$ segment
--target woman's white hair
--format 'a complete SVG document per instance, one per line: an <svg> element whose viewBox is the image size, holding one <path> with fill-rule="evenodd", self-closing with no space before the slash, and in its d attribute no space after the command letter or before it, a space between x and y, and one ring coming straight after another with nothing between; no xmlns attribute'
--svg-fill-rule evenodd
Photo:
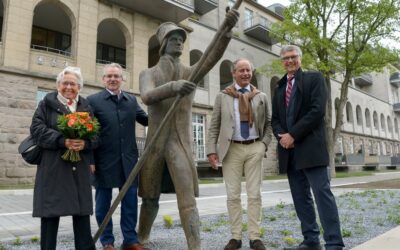
<svg viewBox="0 0 400 250"><path fill-rule="evenodd" d="M59 73L56 79L57 86L60 82L61 82L66 74L72 74L76 76L79 86L80 84L80 89L84 88L83 87L83 79L80 68L78 67L67 66L64 70Z"/></svg>

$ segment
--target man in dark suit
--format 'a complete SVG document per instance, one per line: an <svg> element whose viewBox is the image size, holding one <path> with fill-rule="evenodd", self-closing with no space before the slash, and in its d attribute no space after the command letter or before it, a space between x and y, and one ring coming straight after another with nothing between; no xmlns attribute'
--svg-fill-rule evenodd
<svg viewBox="0 0 400 250"><path fill-rule="evenodd" d="M299 47L291 45L283 46L280 54L283 66L288 73L279 81L272 103L272 123L273 133L279 142L278 149L279 168L287 173L293 200L297 215L301 223L301 227L304 240L299 246L284 249L289 250L295 249L304 250L317 250L321 249L319 237L320 233L316 218L310 186L313 192L323 230L324 230L325 250L342 249L344 246L341 234L339 217L335 199L330 189L330 184L327 167L329 160L325 136L325 125L324 121L327 93L323 75L318 72L304 72L300 69L302 53Z"/></svg>
<svg viewBox="0 0 400 250"><path fill-rule="evenodd" d="M135 135L135 123L136 121L146 127L148 123L148 118L146 113L140 108L135 97L125 92L121 91L122 77L122 69L120 65L114 63L105 66L103 72L103 82L106 88L98 93L87 97L93 109L95 117L97 117L101 125L100 138L100 144L95 153L95 166L92 170L94 177L93 185L95 186L96 190L95 198L96 204L95 212L98 225L100 226L110 207L112 196L112 189L122 187L138 159L138 152ZM137 223L137 193L138 181L136 180L128 190L121 203L121 230L124 238L122 248L124 250L141 250L148 249L139 243L135 227ZM104 250L114 250L114 238L111 219L100 238Z"/></svg>

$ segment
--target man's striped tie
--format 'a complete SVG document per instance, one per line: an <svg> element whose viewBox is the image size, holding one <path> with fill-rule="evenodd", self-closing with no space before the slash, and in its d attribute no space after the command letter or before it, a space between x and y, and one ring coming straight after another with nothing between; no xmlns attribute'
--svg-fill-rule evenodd
<svg viewBox="0 0 400 250"><path fill-rule="evenodd" d="M285 98L285 105L287 108L289 104L292 91L292 88L293 84L292 84L294 76L292 76L288 78L287 82L287 86Z"/></svg>

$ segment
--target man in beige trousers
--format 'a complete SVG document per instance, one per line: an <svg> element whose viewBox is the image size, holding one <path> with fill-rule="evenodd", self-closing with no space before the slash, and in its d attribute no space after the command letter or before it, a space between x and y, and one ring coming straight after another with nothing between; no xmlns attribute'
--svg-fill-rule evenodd
<svg viewBox="0 0 400 250"><path fill-rule="evenodd" d="M232 72L234 83L217 95L207 139L207 155L211 166L216 170L222 161L222 169L227 192L227 204L231 228L232 238L223 249L228 250L239 249L242 244L242 217L241 194L241 180L244 172L246 179L246 188L248 199L248 229L251 249L264 250L265 246L260 239L261 204L262 164L263 157L271 140L272 129L270 123L270 117L266 95L250 84L253 68L250 62L246 59L238 59L233 64ZM218 137L219 139L219 148L217 153Z"/></svg>

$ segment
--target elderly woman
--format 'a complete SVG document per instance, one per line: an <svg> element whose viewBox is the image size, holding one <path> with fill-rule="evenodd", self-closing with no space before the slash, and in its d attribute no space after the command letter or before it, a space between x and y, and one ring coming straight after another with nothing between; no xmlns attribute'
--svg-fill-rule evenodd
<svg viewBox="0 0 400 250"><path fill-rule="evenodd" d="M57 91L49 93L39 104L33 117L30 129L32 136L43 150L41 162L38 166L34 190L33 207L33 217L41 217L41 250L56 250L58 228L60 216L72 216L75 241L75 249L86 250L95 248L91 234L90 221L90 216L93 212L92 193L90 182L89 164L93 158L92 151L97 145L96 140L82 140L65 138L57 129L57 117L75 111L92 113L87 100L78 95L83 85L83 80L79 68L73 67L66 67L57 77ZM64 161L61 157L68 148L79 152L81 160L77 162Z"/></svg>

